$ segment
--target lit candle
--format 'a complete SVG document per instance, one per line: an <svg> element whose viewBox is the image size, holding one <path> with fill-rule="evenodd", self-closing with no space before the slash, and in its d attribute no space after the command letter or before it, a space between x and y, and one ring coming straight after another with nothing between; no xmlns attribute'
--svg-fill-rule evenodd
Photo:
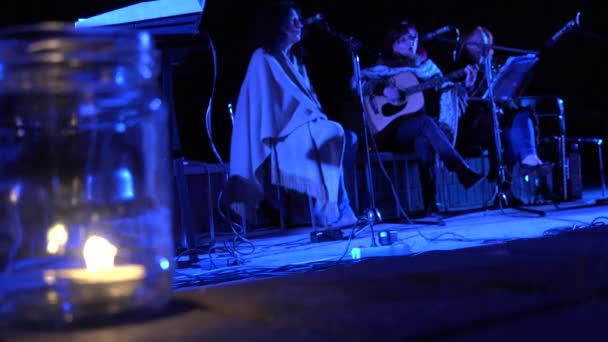
<svg viewBox="0 0 608 342"><path fill-rule="evenodd" d="M141 265L114 265L114 259L118 251L117 248L104 238L97 236L90 236L84 244L83 252L86 268L72 268L52 270L48 270L44 272L44 279L47 284L52 285L61 280L69 280L79 284L101 284L125 282L142 280L145 275L145 268Z"/></svg>
<svg viewBox="0 0 608 342"><path fill-rule="evenodd" d="M130 308L137 303L137 294L141 292L146 271L143 265L130 264L126 265L115 265L114 261L119 249L104 238L97 236L90 236L85 242L83 249L83 255L86 267L80 268L62 268L46 270L43 274L44 283L48 286L44 297L48 306L60 314L62 322L72 322L75 317L81 317L118 312Z"/></svg>

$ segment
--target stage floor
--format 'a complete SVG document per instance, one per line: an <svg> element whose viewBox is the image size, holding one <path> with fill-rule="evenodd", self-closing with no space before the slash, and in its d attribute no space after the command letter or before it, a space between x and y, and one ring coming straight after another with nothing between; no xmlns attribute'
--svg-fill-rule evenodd
<svg viewBox="0 0 608 342"><path fill-rule="evenodd" d="M450 213L443 214L442 224L435 224L431 221L413 219L414 223L409 223L404 219L374 224L373 229L368 225L342 229L345 238L341 240L318 242L311 242L312 227L288 227L282 232L277 228L258 229L242 234L218 235L214 244L201 247L194 258L184 254L176 258L181 262L175 277L176 288L185 288L216 285L226 282L243 281L256 278L289 273L308 269L306 265L353 261L368 257L381 256L415 255L435 250L452 250L505 243L512 240L537 238L565 231L587 227L594 224L608 221L608 203L599 188L589 188L584 190L583 199L563 203L529 206L523 207L543 212L541 215L512 208L486 210L480 209L458 214ZM379 239L380 232L397 232L397 240L390 246L381 246ZM232 277L231 270L237 270Z"/></svg>

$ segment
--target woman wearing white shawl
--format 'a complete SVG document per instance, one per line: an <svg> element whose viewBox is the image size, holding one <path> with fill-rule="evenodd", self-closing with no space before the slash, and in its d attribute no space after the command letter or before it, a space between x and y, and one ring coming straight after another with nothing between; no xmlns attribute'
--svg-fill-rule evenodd
<svg viewBox="0 0 608 342"><path fill-rule="evenodd" d="M422 187L424 205L427 216L437 215L435 174L433 165L436 154L449 170L455 171L461 184L467 189L477 183L483 176L470 169L458 152L454 149L453 144L444 132L446 129L455 139L457 123L463 104L459 96L458 89L451 81L440 86L439 121L446 126L444 130L426 113L426 108L396 119L375 135L380 144L399 150L413 148L420 160L420 179ZM406 72L412 73L419 81L426 81L434 77L443 76L441 71L433 61L427 57L423 49L418 49L418 32L412 23L404 21L388 30L385 40L385 54L374 67L362 70L361 77L364 95L369 96L383 96L390 101L399 101L402 97L401 90L391 82L391 77ZM465 87L475 82L476 70L469 66L465 70Z"/></svg>
<svg viewBox="0 0 608 342"><path fill-rule="evenodd" d="M241 87L236 107L231 143L230 160L230 177L226 195L232 209L242 216L250 218L264 198L264 184L269 181L290 190L309 195L315 200L315 218L321 225L338 227L356 223L356 218L348 202L348 198L341 179L344 148L344 131L341 125L327 119L312 87L304 66L291 49L300 40L303 26L300 15L291 3L283 3L273 6L274 12L264 18L266 27L272 31L265 33L260 47L252 54L246 75Z"/></svg>

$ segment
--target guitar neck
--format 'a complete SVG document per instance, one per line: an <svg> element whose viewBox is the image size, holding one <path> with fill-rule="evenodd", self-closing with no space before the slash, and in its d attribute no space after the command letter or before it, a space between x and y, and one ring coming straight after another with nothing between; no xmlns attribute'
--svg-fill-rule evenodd
<svg viewBox="0 0 608 342"><path fill-rule="evenodd" d="M453 81L463 77L466 75L464 68L449 73L442 77L438 77L432 78L424 82L414 86L408 88L404 91L406 95L410 95L419 92L438 87L443 83L447 81Z"/></svg>

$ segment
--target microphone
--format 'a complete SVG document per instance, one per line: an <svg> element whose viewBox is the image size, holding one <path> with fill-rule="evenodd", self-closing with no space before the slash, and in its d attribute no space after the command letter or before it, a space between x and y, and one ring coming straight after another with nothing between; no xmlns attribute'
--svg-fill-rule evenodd
<svg viewBox="0 0 608 342"><path fill-rule="evenodd" d="M553 47L556 42L565 34L572 31L572 30L576 28L580 28L580 18L581 12L577 12L575 19L570 20L546 42L546 47L550 48Z"/></svg>
<svg viewBox="0 0 608 342"><path fill-rule="evenodd" d="M309 26L324 21L325 19L324 15L320 13L315 14L315 15L302 20L302 24L305 26Z"/></svg>
<svg viewBox="0 0 608 342"><path fill-rule="evenodd" d="M426 33L419 38L423 41L426 41L431 40L450 31L456 27L452 25L447 25L428 33Z"/></svg>
<svg viewBox="0 0 608 342"><path fill-rule="evenodd" d="M455 63L458 61L458 57L460 50L461 52L460 41L461 37L459 28L457 27L455 27L456 39L457 44L454 44L454 48L452 54L452 58Z"/></svg>

